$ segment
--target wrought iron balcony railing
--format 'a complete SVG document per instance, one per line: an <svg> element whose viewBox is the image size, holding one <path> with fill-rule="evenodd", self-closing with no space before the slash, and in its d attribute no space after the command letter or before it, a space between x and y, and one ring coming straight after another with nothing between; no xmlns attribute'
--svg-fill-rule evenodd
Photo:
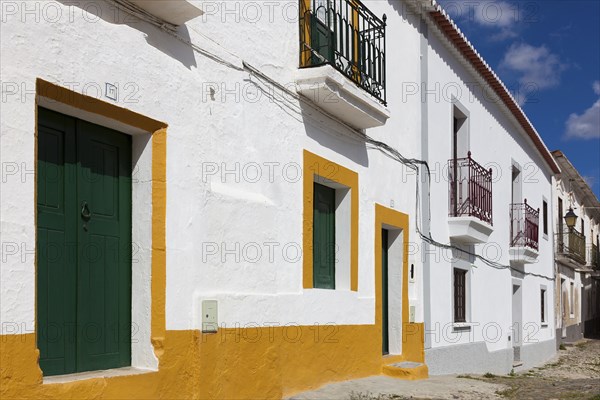
<svg viewBox="0 0 600 400"><path fill-rule="evenodd" d="M386 15L381 19L375 15L359 0L300 0L300 67L313 67L329 64L335 68L376 98L386 106L386 60L385 55Z"/></svg>
<svg viewBox="0 0 600 400"><path fill-rule="evenodd" d="M585 265L586 259L586 237L575 229L570 230L565 228L560 233L561 227L557 229L560 232L556 234L557 240L557 255L565 256L581 264Z"/></svg>
<svg viewBox="0 0 600 400"><path fill-rule="evenodd" d="M449 161L449 185L450 195L449 216L454 217L470 216L475 217L482 221L493 225L492 210L492 169L487 170L472 159L471 152L468 152L468 157L460 159L453 159Z"/></svg>
<svg viewBox="0 0 600 400"><path fill-rule="evenodd" d="M597 244L592 244L590 248L590 254L589 258L591 267L596 270L600 270L600 250Z"/></svg>
<svg viewBox="0 0 600 400"><path fill-rule="evenodd" d="M539 248L538 236L539 234L539 208L537 211L527 204L526 198L524 202L525 203L511 204L511 234L510 247L528 247L538 251Z"/></svg>

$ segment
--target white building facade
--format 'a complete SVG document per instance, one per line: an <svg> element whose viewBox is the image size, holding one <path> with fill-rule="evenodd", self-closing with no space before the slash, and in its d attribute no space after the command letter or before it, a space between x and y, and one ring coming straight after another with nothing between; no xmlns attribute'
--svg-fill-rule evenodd
<svg viewBox="0 0 600 400"><path fill-rule="evenodd" d="M554 355L553 305L553 229L548 222L551 208L551 183L556 167L543 144L536 149L537 134L528 126L517 122L518 114L509 112L502 95L473 71L477 67L448 51L448 39L439 32L451 31L451 24L444 15L437 15L438 28L429 28L427 54L424 58L427 87L440 87L441 97L429 96L425 113L428 128L421 131L425 150L422 157L435 167L430 194L423 193L422 199L430 198L432 212L422 214L422 232L430 232L434 241L453 245L451 250L423 243L423 305L426 336L426 361L431 374L486 371L501 373L538 364Z"/></svg>
<svg viewBox="0 0 600 400"><path fill-rule="evenodd" d="M178 0L161 9L154 1L110 1L2 3L2 264L0 285L2 332L2 395L28 398L76 396L114 398L279 398L333 381L384 373L409 379L456 372L504 372L537 364L554 355L553 224L544 222L553 208L552 177L559 169L532 125L494 74L434 1L364 1L203 2Z"/></svg>

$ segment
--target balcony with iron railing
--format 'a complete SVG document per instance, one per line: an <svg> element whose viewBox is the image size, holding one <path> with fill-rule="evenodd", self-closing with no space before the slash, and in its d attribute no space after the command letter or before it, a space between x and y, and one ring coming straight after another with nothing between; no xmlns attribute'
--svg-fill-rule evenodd
<svg viewBox="0 0 600 400"><path fill-rule="evenodd" d="M300 42L299 53L300 71L297 84L300 94L308 97L324 109L356 128L367 128L383 125L389 116L386 106L386 15L380 18L373 13L359 0L300 0Z"/></svg>
<svg viewBox="0 0 600 400"><path fill-rule="evenodd" d="M534 262L537 258L539 250L539 211L532 208L525 199L524 203L511 204L510 209L510 219L511 223L510 238L510 246L509 253L511 261L517 263L529 263Z"/></svg>
<svg viewBox="0 0 600 400"><path fill-rule="evenodd" d="M311 67L329 64L379 100L382 104L386 104L386 96L385 92L386 80L385 46L386 16L381 19L375 15L359 0L300 0L301 7L300 24L300 67Z"/></svg>
<svg viewBox="0 0 600 400"><path fill-rule="evenodd" d="M492 193L492 170L483 167L472 158L472 153L468 152L467 158L449 160L449 219L450 237L456 240L474 243L486 242L493 230Z"/></svg>
<svg viewBox="0 0 600 400"><path fill-rule="evenodd" d="M575 229L573 228L570 229L559 226L557 230L556 239L556 246L557 260L571 264L575 263L577 267L581 267L585 265L586 261L586 237Z"/></svg>

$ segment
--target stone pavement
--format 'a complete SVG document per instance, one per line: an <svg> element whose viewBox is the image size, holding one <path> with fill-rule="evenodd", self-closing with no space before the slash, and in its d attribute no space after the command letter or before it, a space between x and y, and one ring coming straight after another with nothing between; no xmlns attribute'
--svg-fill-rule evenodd
<svg viewBox="0 0 600 400"><path fill-rule="evenodd" d="M561 349L555 358L542 366L507 376L484 375L434 376L426 380L414 381L401 380L383 376L375 376L362 379L331 384L314 391L299 394L289 398L296 400L387 400L414 399L462 399L466 400L497 399L525 400L556 399L600 400L600 340L587 340L574 346Z"/></svg>
<svg viewBox="0 0 600 400"><path fill-rule="evenodd" d="M302 393L289 398L295 400L359 400L376 399L380 396L380 400L412 398L423 399L462 399L469 400L492 399L503 399L496 393L510 388L504 385L494 384L471 379L462 379L451 376L440 376L432 377L426 380L412 381L396 379L384 376L375 376L362 379L331 384L315 391Z"/></svg>

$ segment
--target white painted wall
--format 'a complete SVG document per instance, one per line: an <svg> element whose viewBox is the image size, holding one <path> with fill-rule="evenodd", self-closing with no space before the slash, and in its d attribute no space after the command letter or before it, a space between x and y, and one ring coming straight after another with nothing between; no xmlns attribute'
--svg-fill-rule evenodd
<svg viewBox="0 0 600 400"><path fill-rule="evenodd" d="M373 237L374 203L382 203L414 217L415 183L411 176L402 184L397 163L340 133L344 129L322 116L310 117L302 112L297 101L273 101L263 94L256 101L255 78L208 59L176 39L143 22L130 18L103 2L82 1L77 7L53 3L62 18L53 21L32 15L10 15L2 26L2 82L15 82L15 94L7 94L2 110L2 160L33 168L35 162L34 145L35 78L42 78L112 103L104 94L106 82L119 86L119 105L168 123L167 284L167 329L200 328L198 305L202 299L219 299L219 322L227 325L255 323L304 324L320 323L359 324L374 323ZM304 148L360 173L359 264L359 292L314 290L302 291L302 258L296 253L302 243L302 153ZM298 1L292 0L276 5L272 19L266 5L258 22L215 10L181 28L178 34L238 64L243 59L284 85L294 82L298 64L298 21L293 9ZM34 196L35 186L31 172L22 183L19 176L10 176L2 187L2 241L23 243L31 253L23 263L16 257L8 257L2 268L2 321L24 322L29 330L34 329ZM376 15L389 14L389 107L395 117L385 127L369 131L370 135L400 149L407 157L418 157L419 105L415 102L403 102L399 91L392 90L406 80L413 80L419 64L405 61L418 58L418 44L412 24L416 17L403 15L386 2L370 2ZM134 285L134 291L147 291L149 276L143 275L147 282ZM402 49L392 37L404 37ZM262 251L262 258L254 262L257 247ZM254 180L258 164L262 177ZM239 173L220 174L238 168ZM218 254L206 254L216 246ZM235 255L226 252L239 246ZM218 173L210 174L216 164Z"/></svg>
<svg viewBox="0 0 600 400"><path fill-rule="evenodd" d="M254 75L236 70L194 52L191 47L147 24L116 12L107 2L83 1L76 7L54 2L63 16L54 22L16 14L1 25L3 84L10 83L2 109L2 161L26 166L1 183L2 243L22 243L28 253L3 259L0 284L2 322L16 322L34 330L34 189L35 78L39 77L110 102L103 94L106 82L120 86L119 105L169 124L167 167L167 329L201 329L199 312L202 299L219 300L219 322L228 326L254 324L372 324L374 320L374 203L380 203L410 215L411 264L415 264L416 280L411 289L411 304L417 305L417 322L423 319L422 244L415 232L415 174L371 148L345 135L343 127L321 115L308 115L295 99L274 100L255 88L264 86ZM523 194L535 208L541 207L542 195L551 200L550 174L518 127L494 104L467 88L474 79L431 31L427 84L438 89L427 97L429 108L429 161L434 173L431 189L432 235L439 241L447 243L448 185L442 170L450 156L451 104L444 96L460 88L459 101L470 111L470 146L477 161L494 167L494 231L488 245L476 245L474 251L493 257L497 243L503 250L495 261L508 265L510 164L517 159L530 182L523 185ZM302 153L303 148L359 173L359 291L302 290L302 235ZM225 12L228 2L214 3L205 15L180 28L178 34L239 66L242 59L284 85L294 83L298 65L298 41L297 0L289 0L259 7L260 15ZM388 107L392 115L384 127L368 130L369 135L394 147L409 159L421 157L421 94L406 95L406 83L420 84L419 18L401 2L365 1L375 15L387 14ZM497 342L487 341L490 350L507 348L511 314L511 272L496 270L475 261L469 276L471 320L483 326L496 324L503 330ZM451 265L448 254L437 250L432 262L431 295L431 322L445 329L451 322ZM528 275L524 280L523 321L536 321L539 286L548 280ZM539 263L527 265L525 271L552 277L552 223L548 240L540 239ZM454 340L438 332L433 347L484 340L484 329L474 327L471 336ZM537 341L552 339L552 329L538 331ZM147 291L147 283L133 289Z"/></svg>

